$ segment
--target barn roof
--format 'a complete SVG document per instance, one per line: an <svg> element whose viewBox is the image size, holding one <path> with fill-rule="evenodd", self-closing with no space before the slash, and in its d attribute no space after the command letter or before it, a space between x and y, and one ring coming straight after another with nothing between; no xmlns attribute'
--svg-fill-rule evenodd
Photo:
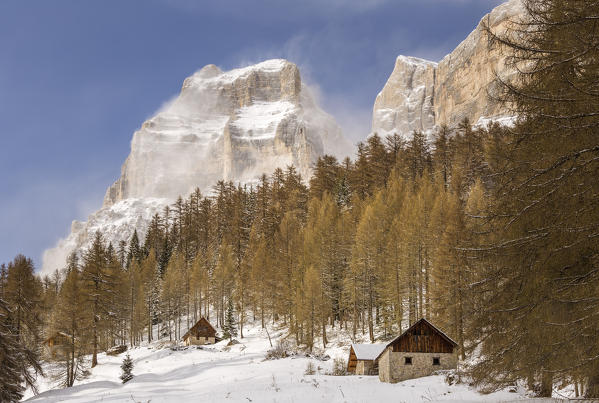
<svg viewBox="0 0 599 403"><path fill-rule="evenodd" d="M458 345L455 341L448 336L442 331L431 323L425 318L422 318L413 324L400 335L395 338L385 345L385 348L393 344L401 338L412 331L412 329L422 322L424 322L428 325L445 340L456 348ZM382 351L376 358L377 360L382 353Z"/></svg>
<svg viewBox="0 0 599 403"><path fill-rule="evenodd" d="M216 330L205 317L201 317L183 336L182 339L185 340L195 328L199 326L201 322L205 322L216 334Z"/></svg>
<svg viewBox="0 0 599 403"><path fill-rule="evenodd" d="M352 344L351 346L356 356L356 360L375 360L382 352L387 346L384 344Z"/></svg>
<svg viewBox="0 0 599 403"><path fill-rule="evenodd" d="M72 336L64 332L58 331L57 331L52 334L52 335L45 339L44 343L48 343L50 339L56 338L59 336L69 339L71 339Z"/></svg>

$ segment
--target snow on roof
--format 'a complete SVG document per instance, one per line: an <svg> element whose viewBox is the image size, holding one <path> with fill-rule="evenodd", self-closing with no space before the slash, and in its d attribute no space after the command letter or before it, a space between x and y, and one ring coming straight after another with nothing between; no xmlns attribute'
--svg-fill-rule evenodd
<svg viewBox="0 0 599 403"><path fill-rule="evenodd" d="M387 346L383 344L352 344L351 346L356 356L357 360L375 360L383 351Z"/></svg>

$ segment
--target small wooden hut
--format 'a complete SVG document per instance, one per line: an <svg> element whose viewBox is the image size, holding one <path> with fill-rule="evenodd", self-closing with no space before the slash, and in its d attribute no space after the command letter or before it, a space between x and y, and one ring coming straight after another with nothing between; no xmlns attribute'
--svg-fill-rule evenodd
<svg viewBox="0 0 599 403"><path fill-rule="evenodd" d="M71 336L63 332L59 332L57 331L45 340L43 344L44 346L44 352L46 356L52 359L56 359L58 357L66 356L67 352L68 352L72 342Z"/></svg>
<svg viewBox="0 0 599 403"><path fill-rule="evenodd" d="M213 344L216 342L216 331L213 327L203 316L194 326L187 331L183 337L183 340L186 346L192 345L196 345Z"/></svg>
<svg viewBox="0 0 599 403"><path fill-rule="evenodd" d="M382 352L386 348L386 344L352 344L350 347L347 371L352 374L361 375L378 375L378 363L376 359Z"/></svg>
<svg viewBox="0 0 599 403"><path fill-rule="evenodd" d="M383 382L398 382L409 379L432 375L436 370L453 369L457 368L457 343L424 318L415 323L403 333L386 345L383 351L377 358L379 379Z"/></svg>

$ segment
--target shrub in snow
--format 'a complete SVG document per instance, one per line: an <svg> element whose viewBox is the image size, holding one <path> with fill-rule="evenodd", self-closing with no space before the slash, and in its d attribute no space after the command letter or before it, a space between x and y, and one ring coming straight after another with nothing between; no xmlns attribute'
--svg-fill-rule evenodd
<svg viewBox="0 0 599 403"><path fill-rule="evenodd" d="M120 346L116 346L109 348L106 352L106 354L110 356L115 356L120 354L126 351L127 350L127 346L125 345L118 345Z"/></svg>
<svg viewBox="0 0 599 403"><path fill-rule="evenodd" d="M122 383L126 383L127 382L133 378L132 369L133 371L133 362L129 354L127 354L121 366L122 373L120 377L122 381Z"/></svg>
<svg viewBox="0 0 599 403"><path fill-rule="evenodd" d="M314 375L316 371L315 367L312 361L309 361L307 364L306 369L304 373L306 375Z"/></svg>
<svg viewBox="0 0 599 403"><path fill-rule="evenodd" d="M267 351L265 358L269 360L284 358L288 357L292 354L288 351L290 350L288 342L279 340L275 347Z"/></svg>
<svg viewBox="0 0 599 403"><path fill-rule="evenodd" d="M333 361L333 367L331 372L330 375L339 376L343 376L347 375L347 365L346 361L342 358L335 358Z"/></svg>
<svg viewBox="0 0 599 403"><path fill-rule="evenodd" d="M323 351L325 350L314 349L312 352L308 352L306 353L306 357L311 357L316 359L320 361L328 361L331 357L327 354Z"/></svg>

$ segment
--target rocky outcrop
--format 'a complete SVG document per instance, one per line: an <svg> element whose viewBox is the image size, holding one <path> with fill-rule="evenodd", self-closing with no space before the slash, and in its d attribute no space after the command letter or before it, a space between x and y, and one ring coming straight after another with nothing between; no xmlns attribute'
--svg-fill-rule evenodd
<svg viewBox="0 0 599 403"><path fill-rule="evenodd" d="M122 168L121 177L108 189L104 201L104 207L127 198L160 197L171 198L187 194L197 187L205 191L221 179L249 183L263 173L270 173L277 167L294 165L303 176L307 177L316 158L326 152L344 152L337 146L346 144L334 119L316 106L307 88L303 86L297 66L285 60L269 60L256 65L224 72L214 65L208 65L184 81L180 95L169 105L142 125L133 137L130 154Z"/></svg>
<svg viewBox="0 0 599 403"><path fill-rule="evenodd" d="M400 56L396 60L395 67L384 88L378 95L375 102L373 117L373 130L386 134L391 132L410 133L415 130L424 131L434 126L435 122L434 101L435 78L437 63L432 62L412 57Z"/></svg>
<svg viewBox="0 0 599 403"><path fill-rule="evenodd" d="M147 121L133 135L130 154L122 167L120 178L107 190L102 208L90 216L87 222L74 222L69 236L43 254L43 272L50 272L63 266L67 255L72 251L87 246L98 229L104 233L107 241L116 246L120 241L129 239L135 228L143 234L152 216L180 195L185 196L198 186L206 194L219 179L245 183L257 181L260 175L272 173L275 168L294 165L303 177L307 178L316 159L325 153L346 157L353 147L342 137L340 129L332 117L318 107L308 89L302 82L297 66L285 60L270 60L251 66L224 72L214 65L208 65L184 81L180 95Z"/></svg>
<svg viewBox="0 0 599 403"><path fill-rule="evenodd" d="M482 19L474 31L452 52L441 60L438 64L425 60L402 56L397 57L394 69L383 89L377 96L373 111L372 131L384 135L396 132L407 138L415 130L431 133L436 126L444 124L454 127L465 118L476 124L490 120L499 120L510 116L510 111L493 97L497 90L494 83L495 73L507 80L512 73L505 65L505 57L498 48L490 48L484 27L487 23L494 32L500 34L506 30L510 22L522 17L525 12L520 0L512 0L497 7Z"/></svg>

